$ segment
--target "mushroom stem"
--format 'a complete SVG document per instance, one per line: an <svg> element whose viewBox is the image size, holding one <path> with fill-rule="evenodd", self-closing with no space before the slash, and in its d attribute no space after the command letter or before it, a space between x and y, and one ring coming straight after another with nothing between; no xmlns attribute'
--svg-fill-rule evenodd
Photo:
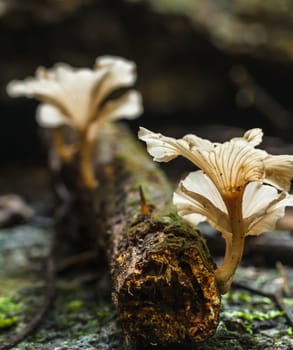
<svg viewBox="0 0 293 350"><path fill-rule="evenodd" d="M54 147L60 158L64 163L68 163L72 160L74 155L76 152L76 147L73 143L73 145L68 145L65 143L64 130L64 126L60 126L55 129L53 143L54 141Z"/></svg>
<svg viewBox="0 0 293 350"><path fill-rule="evenodd" d="M222 294L224 294L230 289L233 277L238 266L242 258L244 247L245 237L243 228L242 205L242 194L236 193L232 196L225 200L226 205L229 213L231 226L233 234L232 237L232 242L226 239L226 251L225 258L221 266L216 269L215 274L219 291Z"/></svg>
<svg viewBox="0 0 293 350"><path fill-rule="evenodd" d="M88 188L92 189L96 187L97 186L97 182L95 176L92 164L92 157L93 143L87 136L87 132L85 131L81 132L80 141L80 153L79 166L81 179L83 184Z"/></svg>

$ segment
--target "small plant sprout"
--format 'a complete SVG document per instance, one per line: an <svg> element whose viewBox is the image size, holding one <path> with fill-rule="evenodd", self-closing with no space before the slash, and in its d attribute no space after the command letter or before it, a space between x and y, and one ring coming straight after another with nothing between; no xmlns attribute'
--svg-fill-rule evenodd
<svg viewBox="0 0 293 350"><path fill-rule="evenodd" d="M104 123L122 118L133 119L142 114L142 104L140 92L129 88L135 83L136 77L135 63L119 57L107 56L97 57L94 69L82 68L77 69L63 63L58 63L50 69L37 68L35 77L29 77L22 81L11 81L7 87L8 94L13 97L24 96L38 99L42 102L39 106L37 112L37 121L42 127L55 128L55 147L62 161L69 161L78 151L80 174L84 185L91 188L96 187L96 181L91 163L93 148L97 134ZM64 126L69 126L76 133L78 141L75 145L65 143ZM117 97L112 96L116 92ZM117 94L119 88L120 94Z"/></svg>
<svg viewBox="0 0 293 350"><path fill-rule="evenodd" d="M167 162L179 156L183 156L192 162L199 170L190 173L185 179L180 181L179 185L173 196L173 202L177 208L179 215L194 225L198 225L201 221L208 221L216 230L220 231L226 242L225 256L222 264L214 271L220 293L225 294L230 288L234 274L242 258L245 237L249 235L259 235L264 232L274 230L276 223L285 213L285 206L293 206L293 195L289 194L290 187L293 174L293 155L270 155L266 151L254 148L262 142L263 131L258 128L249 130L241 137L233 138L229 141L222 143L214 143L194 135L187 135L180 139L166 137L161 134L152 132L144 128L139 129L139 138L146 142L148 151L152 156L154 160L160 162Z"/></svg>

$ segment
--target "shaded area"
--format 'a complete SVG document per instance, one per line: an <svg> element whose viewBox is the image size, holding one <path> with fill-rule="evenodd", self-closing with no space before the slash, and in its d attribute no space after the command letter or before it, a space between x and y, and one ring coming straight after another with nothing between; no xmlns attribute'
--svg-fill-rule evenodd
<svg viewBox="0 0 293 350"><path fill-rule="evenodd" d="M262 127L265 132L264 146L269 152L293 154L292 133L292 25L290 2L286 0L276 7L272 1L192 1L195 11L183 6L187 1L65 1L2 1L0 5L9 4L6 11L1 8L0 37L2 52L0 60L0 112L2 119L0 134L0 157L1 163L0 194L18 193L36 210L30 224L0 231L0 309L3 305L4 319L0 319L0 339L5 340L23 327L37 311L43 299L45 291L44 277L45 261L52 239L52 218L55 203L52 198L51 181L46 169L48 159L44 132L38 128L35 119L36 101L22 99L12 100L5 94L5 87L9 80L32 75L38 65L50 66L59 60L78 66L92 66L96 55L112 54L121 55L135 61L138 69L138 87L144 98L145 112L142 117L128 123L135 135L139 124L177 138L190 131L216 141L222 141L242 133L243 128ZM106 267L94 263L72 269L57 277L57 295L54 305L36 334L26 340L15 349L85 349L121 349L123 340L111 299L111 285ZM224 297L220 324L216 334L203 344L186 346L186 349L292 349L292 332L283 315L270 300L247 292L236 290ZM280 276L274 265L279 260L284 262L291 289L293 279L291 246L293 224L281 222L278 235L272 240L264 236L257 240L248 240L246 256L236 278L245 283L267 290L276 286ZM188 171L193 170L186 161L179 159L161 166L174 183ZM221 259L223 240L206 226L201 228L215 257ZM231 75L231 69L241 65L253 79L254 85L247 85ZM256 86L266 93L267 101L277 103L277 109L262 109L263 95ZM288 111L289 124L283 127L278 111ZM285 302L292 309L292 297L286 297Z"/></svg>
<svg viewBox="0 0 293 350"><path fill-rule="evenodd" d="M167 128L183 126L191 132L199 127L219 124L241 128L262 127L267 135L281 137L290 142L293 125L288 125L285 129L280 123L279 115L269 116L249 100L241 106L239 89L231 79L230 72L235 65L243 65L262 88L288 111L292 111L291 85L292 81L292 62L280 49L279 55L274 55L261 45L254 45L253 50L245 49L250 42L261 36L256 29L248 35L248 27L269 29L277 43L288 43L289 51L291 40L279 34L279 25L286 27L286 31L291 35L290 11L284 10L286 1L282 2L283 6L263 5L258 1L188 1L179 2L173 1L102 1L80 1L52 2L29 1L25 4L15 1L2 12L0 27L0 40L3 53L0 59L1 74L0 81L0 111L3 122L1 130L1 159L10 160L44 159L46 155L34 117L36 102L23 99L12 100L5 92L5 86L12 79L20 79L32 74L39 65L50 66L59 60L77 66L92 66L96 56L107 54L121 55L136 62L138 70L137 88L143 93L145 112L141 118L130 123L135 134L139 124L162 131ZM234 35L238 46L229 49L223 44L229 35ZM230 24L241 20L242 27L237 30L230 29ZM248 36L246 44L240 40L243 35ZM212 35L222 33L215 42ZM268 36L266 42L269 47L271 41Z"/></svg>
<svg viewBox="0 0 293 350"><path fill-rule="evenodd" d="M100 270L89 268L85 269L77 268L58 277L57 282L57 293L54 306L47 315L37 333L18 345L14 349L48 349L48 347L67 350L80 349L106 349L117 350L122 348L123 339L116 320L116 313L111 302L109 276L100 266ZM37 311L44 297L44 287L43 276L44 260L51 238L51 232L43 229L35 229L31 226L20 226L17 228L1 231L1 256L4 252L6 264L2 264L0 273L1 287L0 312L2 307L4 298L15 306L13 310L5 313L4 319L12 321L10 326L0 321L0 341L5 340L23 327ZM215 335L202 344L186 346L181 345L183 349L248 349L289 349L293 346L292 339L292 328L287 325L284 316L268 298L261 297L241 290L231 290L223 299L220 324ZM238 270L236 279L245 283L268 291L274 289L274 282L279 276L275 269L246 267ZM8 255L7 250L11 243L11 238L15 241L13 251ZM291 282L293 277L292 268L287 267L287 271ZM292 298L285 298L287 305L292 308ZM24 256L21 264L22 270L16 269L19 264L20 256Z"/></svg>

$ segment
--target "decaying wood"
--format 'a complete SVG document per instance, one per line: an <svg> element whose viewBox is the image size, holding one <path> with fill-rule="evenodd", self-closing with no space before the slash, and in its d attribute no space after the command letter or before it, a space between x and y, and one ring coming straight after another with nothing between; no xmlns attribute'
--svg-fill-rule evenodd
<svg viewBox="0 0 293 350"><path fill-rule="evenodd" d="M215 266L204 241L199 232L182 221L170 208L171 188L164 175L147 155L145 150L125 128L117 127L105 131L100 137L97 152L97 174L100 188L96 192L96 201L100 207L97 227L104 233L99 236L100 243L107 252L113 283L113 299L118 311L122 327L126 338L148 344L161 344L202 341L215 333L219 320L220 298L213 273ZM141 210L140 185L149 205L150 215L141 215L146 213Z"/></svg>
<svg viewBox="0 0 293 350"><path fill-rule="evenodd" d="M126 339L143 344L162 344L203 341L214 334L218 325L221 300L217 288L214 273L215 265L200 233L179 218L171 206L172 189L164 174L148 155L145 149L123 124L106 127L99 136L96 149L95 166L98 185L95 190L88 190L80 186L75 164L64 166L60 174L70 194L70 213L78 223L78 227L82 232L79 237L74 234L73 240L79 253L91 247L99 254L104 253L109 264L113 285L113 298ZM66 222L67 233L71 234ZM70 242L70 236L65 241Z"/></svg>

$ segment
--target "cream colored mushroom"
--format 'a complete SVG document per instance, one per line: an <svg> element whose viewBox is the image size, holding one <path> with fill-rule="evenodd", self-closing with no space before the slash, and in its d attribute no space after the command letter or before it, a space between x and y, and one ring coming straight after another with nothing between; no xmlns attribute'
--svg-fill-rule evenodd
<svg viewBox="0 0 293 350"><path fill-rule="evenodd" d="M41 126L56 129L56 145L61 157L66 158L70 157L77 147L80 153L80 167L82 177L86 186L93 188L96 184L94 174L90 163L93 144L97 133L104 123L123 118L132 119L142 114L142 101L140 93L132 89L125 92L117 98L110 98L111 94L119 88L130 88L136 80L135 63L119 57L107 56L97 57L94 69L82 68L77 69L62 63L54 65L52 69L38 68L35 77L29 77L22 81L11 81L7 87L8 94L13 97L24 96L38 99L42 102L37 111L37 120ZM62 128L65 124L69 126L79 135L79 146L63 147Z"/></svg>
<svg viewBox="0 0 293 350"><path fill-rule="evenodd" d="M140 127L139 138L146 142L148 151L153 157L155 161L166 162L178 156L182 156L188 159L200 170L190 173L179 185L173 196L173 201L180 215L194 225L198 225L201 221L207 221L217 230L221 232L226 241L226 249L224 261L215 271L218 287L221 293L226 293L229 289L235 272L241 260L243 253L245 237L249 235L257 235L274 229L277 221L285 214L285 207L293 204L293 196L288 193L293 175L293 156L289 155L274 156L254 147L262 142L263 131L257 128L249 130L242 136L223 143L214 143L193 135L187 135L180 139L170 138Z"/></svg>

